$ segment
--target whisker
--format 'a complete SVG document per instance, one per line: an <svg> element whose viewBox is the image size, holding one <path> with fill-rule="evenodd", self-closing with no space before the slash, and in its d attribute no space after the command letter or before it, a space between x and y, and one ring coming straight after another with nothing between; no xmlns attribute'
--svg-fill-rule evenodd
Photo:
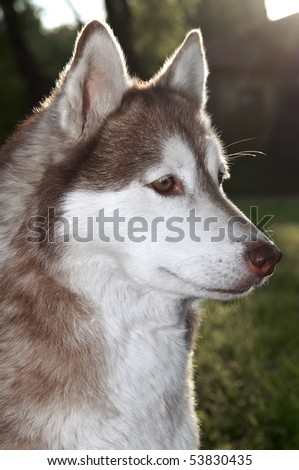
<svg viewBox="0 0 299 470"><path fill-rule="evenodd" d="M249 141L256 140L256 137L251 137L253 138L247 138L236 141L234 141L234 142L224 146L224 149L226 149L234 145L238 145L237 144Z"/></svg>
<svg viewBox="0 0 299 470"><path fill-rule="evenodd" d="M236 158L242 157L245 156L255 157L260 156L267 156L267 154L261 151L251 150L245 150L243 151L237 152L230 154L227 155L228 158L232 160Z"/></svg>

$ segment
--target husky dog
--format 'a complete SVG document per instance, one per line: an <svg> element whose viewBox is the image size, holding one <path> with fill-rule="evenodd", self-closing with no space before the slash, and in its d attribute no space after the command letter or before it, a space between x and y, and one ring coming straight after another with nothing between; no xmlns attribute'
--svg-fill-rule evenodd
<svg viewBox="0 0 299 470"><path fill-rule="evenodd" d="M228 176L228 168L218 139L205 112L207 68L200 31L193 30L156 76L146 84L129 76L122 51L109 27L94 21L85 27L78 38L72 59L63 72L52 95L22 124L3 148L1 154L1 270L0 447L4 449L193 449L199 446L198 425L194 408L190 360L198 313L194 302L209 298L223 300L235 298L249 292L270 276L280 258L280 251L225 197L221 181Z"/></svg>

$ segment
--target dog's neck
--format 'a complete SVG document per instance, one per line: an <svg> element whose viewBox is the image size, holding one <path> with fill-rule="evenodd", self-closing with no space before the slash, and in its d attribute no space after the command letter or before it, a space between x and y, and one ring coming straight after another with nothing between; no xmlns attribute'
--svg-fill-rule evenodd
<svg viewBox="0 0 299 470"><path fill-rule="evenodd" d="M183 301L172 298L166 298L162 293L144 289L125 278L101 258L88 263L81 263L72 267L69 279L71 289L84 298L92 313L91 320L97 325L96 330L101 331L107 370L106 389L109 400L115 411L114 429L106 428L107 441L105 445L109 448L110 435L115 437L115 427L120 428L122 433L118 448L124 448L134 441L137 449L147 436L152 435L152 448L165 447L164 436L172 436L173 442L167 444L183 448L187 444L181 441L182 427L189 427L189 421L185 422L185 417L193 414L191 402L192 393L189 378L190 348L186 326L186 314ZM132 432L136 434L132 439Z"/></svg>

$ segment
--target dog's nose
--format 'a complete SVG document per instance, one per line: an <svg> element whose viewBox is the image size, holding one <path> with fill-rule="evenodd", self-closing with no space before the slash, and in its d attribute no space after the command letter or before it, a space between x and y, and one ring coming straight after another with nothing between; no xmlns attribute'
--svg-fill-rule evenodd
<svg viewBox="0 0 299 470"><path fill-rule="evenodd" d="M274 270L276 265L280 260L282 256L281 252L275 245L268 243L253 243L249 248L246 253L246 257L249 265L250 270L256 275L262 277L272 274Z"/></svg>

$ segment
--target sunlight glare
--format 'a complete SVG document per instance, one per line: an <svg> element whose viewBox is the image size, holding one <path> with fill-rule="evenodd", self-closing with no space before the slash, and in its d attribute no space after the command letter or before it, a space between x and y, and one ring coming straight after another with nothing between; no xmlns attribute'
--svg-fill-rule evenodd
<svg viewBox="0 0 299 470"><path fill-rule="evenodd" d="M274 21L291 15L299 12L299 0L265 0L265 4L267 12L268 20Z"/></svg>

